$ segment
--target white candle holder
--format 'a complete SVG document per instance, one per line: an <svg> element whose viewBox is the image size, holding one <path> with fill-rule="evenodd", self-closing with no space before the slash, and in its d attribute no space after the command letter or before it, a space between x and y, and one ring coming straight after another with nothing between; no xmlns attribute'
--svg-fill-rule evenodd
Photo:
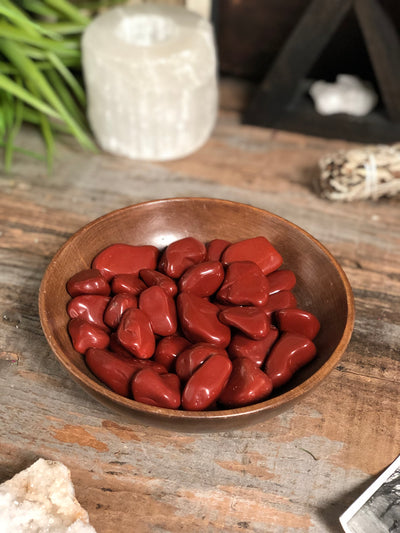
<svg viewBox="0 0 400 533"><path fill-rule="evenodd" d="M210 136L216 120L218 101L216 53L212 26L208 21L197 14L176 6L146 4L115 8L99 16L87 27L82 40L83 67L88 103L88 119L98 143L103 150L136 159L155 160L169 160L183 157L193 152L203 145Z"/></svg>

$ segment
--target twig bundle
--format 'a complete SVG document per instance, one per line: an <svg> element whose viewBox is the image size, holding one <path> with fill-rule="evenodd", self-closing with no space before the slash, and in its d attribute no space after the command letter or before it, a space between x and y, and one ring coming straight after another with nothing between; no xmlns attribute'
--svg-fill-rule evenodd
<svg viewBox="0 0 400 533"><path fill-rule="evenodd" d="M391 197L400 193L400 143L392 145L371 145L346 151L342 151L324 156L319 162L320 172L319 187L321 196L331 200L350 201L362 199L371 199L376 200L382 197Z"/></svg>

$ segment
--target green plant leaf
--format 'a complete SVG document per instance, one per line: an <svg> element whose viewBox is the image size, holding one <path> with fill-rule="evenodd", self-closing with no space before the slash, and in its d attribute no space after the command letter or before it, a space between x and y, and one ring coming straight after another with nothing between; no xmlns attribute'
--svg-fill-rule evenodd
<svg viewBox="0 0 400 533"><path fill-rule="evenodd" d="M38 114L39 124L43 139L45 144L46 150L46 157L48 173L52 172L54 156L54 138L49 120L44 114L39 112ZM37 89L33 83L29 80L28 85L29 90L37 97L39 96Z"/></svg>
<svg viewBox="0 0 400 533"><path fill-rule="evenodd" d="M53 160L55 142L54 133L58 131L72 134L83 147L96 151L97 148L93 140L85 113L86 96L81 77L81 36L93 16L103 9L123 2L123 0L90 0L84 5L85 0L0 0L0 146L4 146L4 157L5 167L9 169L16 151L42 159L39 155L15 146L15 139L22 124L28 122L39 128L46 147L46 155L49 171Z"/></svg>
<svg viewBox="0 0 400 533"><path fill-rule="evenodd" d="M82 34L87 25L78 23L68 22L41 22L40 26L44 29L50 32L54 32L62 36L69 35Z"/></svg>
<svg viewBox="0 0 400 533"><path fill-rule="evenodd" d="M57 55L69 66L75 66L79 69L81 66L81 54L80 50L66 49L61 49L57 51ZM47 55L47 51L21 42L16 43L19 47L21 52L28 57L37 61L48 60Z"/></svg>
<svg viewBox="0 0 400 533"><path fill-rule="evenodd" d="M60 59L55 53L49 52L47 55L49 60L64 79L71 89L78 101L82 106L86 106L86 97L85 92L83 88L71 72Z"/></svg>
<svg viewBox="0 0 400 533"><path fill-rule="evenodd" d="M64 39L61 41L57 41L38 35L33 35L0 19L0 38L6 39L13 42L20 42L29 44L48 51L52 51L58 53L64 53L68 50L78 50L80 45L77 39Z"/></svg>
<svg viewBox="0 0 400 533"><path fill-rule="evenodd" d="M7 127L6 124L6 108L5 110L6 102L6 98L7 94L4 90L0 90L0 138L2 141L5 139Z"/></svg>
<svg viewBox="0 0 400 533"><path fill-rule="evenodd" d="M76 103L74 99L68 90L68 88L65 84L60 76L57 71L53 70L49 70L45 73L51 85L57 93L65 107L73 118L82 128L86 129L88 128L85 115Z"/></svg>
<svg viewBox="0 0 400 533"><path fill-rule="evenodd" d="M21 153L30 157L35 158L41 161L45 161L45 157L41 154L16 146L14 146L14 151L17 152ZM0 142L0 147L5 148L6 145L5 142Z"/></svg>
<svg viewBox="0 0 400 533"><path fill-rule="evenodd" d="M0 49L3 53L19 70L23 78L33 83L37 90L58 113L65 122L69 126L70 130L82 146L93 150L97 149L89 136L72 117L48 82L43 74L29 58L22 54L18 46L13 42L2 39L0 42Z"/></svg>
<svg viewBox="0 0 400 533"><path fill-rule="evenodd" d="M23 9L41 16L53 19L58 17L58 12L50 7L45 5L42 0L22 0L21 3Z"/></svg>
<svg viewBox="0 0 400 533"><path fill-rule="evenodd" d="M23 114L23 109L24 105L21 99L16 99L14 108L13 117L13 124L6 136L5 150L4 159L4 166L7 173L11 168L12 163L14 148L14 141L20 129L22 124Z"/></svg>
<svg viewBox="0 0 400 533"><path fill-rule="evenodd" d="M80 23L87 24L91 21L88 17L81 13L79 9L72 4L65 0L44 0L45 3L52 8L66 16L69 20Z"/></svg>
<svg viewBox="0 0 400 533"><path fill-rule="evenodd" d="M13 65L4 61L0 61L0 73L8 75L14 76L18 74L18 69ZM54 65L49 61L43 60L39 60L34 62L39 70L44 71L51 69L54 69ZM67 68L78 68L80 63L76 59L72 58L63 58L63 65ZM45 54L41 54L41 59ZM28 53L27 56L31 57Z"/></svg>
<svg viewBox="0 0 400 533"><path fill-rule="evenodd" d="M25 32L34 36L40 36L41 34L45 34L54 39L61 39L61 36L55 32L50 30L47 30L32 20L12 2L8 0L2 0L2 2L0 5L0 15L4 15L8 19Z"/></svg>
<svg viewBox="0 0 400 533"><path fill-rule="evenodd" d="M39 111L56 118L61 118L60 114L51 107L39 99L35 97L28 91L23 87L19 85L9 78L0 73L0 88L14 96L22 100L26 103L30 105Z"/></svg>
<svg viewBox="0 0 400 533"><path fill-rule="evenodd" d="M40 115L42 114L34 109L28 107L24 107L23 114L23 118L24 122L26 122L36 126L40 126L41 120ZM58 121L50 120L51 127L53 131L64 133L69 133L69 128L62 122Z"/></svg>
<svg viewBox="0 0 400 533"><path fill-rule="evenodd" d="M6 93L5 95L4 93L3 106L3 114L6 131L7 136L12 127L14 122L14 98L12 94Z"/></svg>

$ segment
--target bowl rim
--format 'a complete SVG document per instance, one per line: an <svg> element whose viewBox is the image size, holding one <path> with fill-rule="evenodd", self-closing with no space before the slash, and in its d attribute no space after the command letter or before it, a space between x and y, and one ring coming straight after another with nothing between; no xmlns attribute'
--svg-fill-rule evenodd
<svg viewBox="0 0 400 533"><path fill-rule="evenodd" d="M41 326L47 341L57 359L76 381L87 390L91 390L103 397L131 411L151 416L192 421L199 420L214 420L241 417L279 408L306 394L316 387L336 366L350 341L354 327L355 315L354 295L349 281L343 269L327 247L305 230L296 224L281 216L262 208L235 201L217 198L184 196L150 200L128 205L108 212L90 221L75 232L65 241L52 258L46 269L39 288L39 314ZM120 395L89 376L77 368L55 341L46 318L45 300L46 294L46 287L56 265L65 250L79 235L105 220L126 211L143 207L173 202L182 203L186 201L221 204L228 206L243 207L274 218L300 232L322 251L333 264L341 280L346 294L347 318L344 330L339 342L327 361L315 372L299 385L283 393L255 404L236 408L205 411L194 411L176 410L148 405Z"/></svg>

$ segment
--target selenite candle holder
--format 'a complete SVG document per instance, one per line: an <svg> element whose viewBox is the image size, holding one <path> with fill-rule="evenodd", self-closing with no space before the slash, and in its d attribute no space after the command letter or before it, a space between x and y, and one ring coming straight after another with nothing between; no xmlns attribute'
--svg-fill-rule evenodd
<svg viewBox="0 0 400 533"><path fill-rule="evenodd" d="M135 159L154 160L169 160L183 157L195 151L207 141L215 124L218 104L216 53L212 26L208 21L197 14L183 8L174 6L145 4L134 6L125 6L112 9L94 19L85 30L82 41L83 67L88 103L88 119L96 140L103 150Z"/></svg>

